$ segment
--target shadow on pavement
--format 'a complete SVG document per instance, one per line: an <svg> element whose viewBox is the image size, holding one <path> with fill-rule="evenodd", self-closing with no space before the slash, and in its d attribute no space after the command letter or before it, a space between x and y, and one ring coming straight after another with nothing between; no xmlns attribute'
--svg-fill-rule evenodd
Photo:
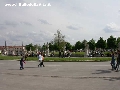
<svg viewBox="0 0 120 90"><path fill-rule="evenodd" d="M120 80L120 77L112 77L108 78L103 79L105 80L112 81Z"/></svg>
<svg viewBox="0 0 120 90"><path fill-rule="evenodd" d="M21 70L19 69L7 69L10 70Z"/></svg>
<svg viewBox="0 0 120 90"><path fill-rule="evenodd" d="M118 76L111 76L107 75L109 76L103 76L99 78L103 78L103 80L113 81L120 80L120 77ZM113 72L113 70L111 69L107 69L109 70L96 70L95 73L91 73L94 74L104 74ZM118 73L115 71L114 71L114 72Z"/></svg>
<svg viewBox="0 0 120 90"><path fill-rule="evenodd" d="M39 68L37 67L23 67L26 68Z"/></svg>
<svg viewBox="0 0 120 90"><path fill-rule="evenodd" d="M94 73L91 74L102 74L107 73L111 73L111 70L96 70L96 72Z"/></svg>

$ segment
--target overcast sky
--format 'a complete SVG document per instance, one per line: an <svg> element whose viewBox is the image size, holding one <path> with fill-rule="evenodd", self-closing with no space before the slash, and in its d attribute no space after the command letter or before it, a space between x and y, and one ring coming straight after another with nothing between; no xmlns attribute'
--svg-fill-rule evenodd
<svg viewBox="0 0 120 90"><path fill-rule="evenodd" d="M101 36L102 38L106 40L108 38L112 35L116 37L119 37L120 33L120 0L0 0L0 45L4 45L5 40L7 41L7 45L21 45L22 41L24 45L32 43L34 44L38 44L42 45L43 43L50 42L53 38L54 40L54 34L57 33L58 28L64 36L65 34L65 39L73 45L74 44L78 41L82 41L85 39L88 41L92 39L92 38L97 41ZM41 6L20 6L19 4L23 5L24 3L28 4L32 3L41 4ZM17 6L4 6L7 4L14 4ZM46 6L43 5L46 4Z"/></svg>

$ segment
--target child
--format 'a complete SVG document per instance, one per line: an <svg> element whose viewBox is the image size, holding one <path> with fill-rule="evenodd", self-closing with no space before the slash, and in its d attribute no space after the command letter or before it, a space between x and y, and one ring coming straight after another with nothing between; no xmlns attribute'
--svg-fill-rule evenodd
<svg viewBox="0 0 120 90"><path fill-rule="evenodd" d="M111 62L112 70L115 70L116 69L115 64L115 54L112 50L112 54L111 57L112 55Z"/></svg>
<svg viewBox="0 0 120 90"><path fill-rule="evenodd" d="M44 62L43 64L44 60L44 54L42 54L42 59L41 66L42 64L44 68L45 67Z"/></svg>
<svg viewBox="0 0 120 90"><path fill-rule="evenodd" d="M25 69L23 67L23 63L25 63L24 58L24 56L23 56L20 61L20 70Z"/></svg>

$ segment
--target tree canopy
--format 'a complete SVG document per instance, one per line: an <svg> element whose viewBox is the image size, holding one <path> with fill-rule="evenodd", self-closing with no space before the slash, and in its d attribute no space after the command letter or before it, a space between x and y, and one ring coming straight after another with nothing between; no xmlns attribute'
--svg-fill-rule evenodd
<svg viewBox="0 0 120 90"><path fill-rule="evenodd" d="M98 41L94 42L96 41L92 38L92 39L88 41L84 39L83 41L78 41L73 45L70 44L70 42L66 42L65 37L66 36L62 34L60 30L57 30L57 33L54 34L55 36L53 40L52 40L48 43L49 45L49 49L50 51L59 50L63 51L64 50L78 50L82 49L83 50L85 49L85 45L86 43L89 44L89 49L91 50L95 50L95 48L108 49L116 49L118 48L118 44L120 41L120 37L116 38L111 35L107 40L104 40L103 37L100 37ZM41 48L43 50L45 50L47 46L46 45L45 43L43 46L33 45L32 43L30 44L25 46L27 51L31 51L29 50L33 51L37 49L41 50L39 49Z"/></svg>

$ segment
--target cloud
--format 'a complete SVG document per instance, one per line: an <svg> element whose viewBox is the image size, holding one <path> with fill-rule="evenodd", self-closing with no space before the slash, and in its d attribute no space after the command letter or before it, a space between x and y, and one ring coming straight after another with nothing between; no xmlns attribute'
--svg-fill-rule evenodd
<svg viewBox="0 0 120 90"><path fill-rule="evenodd" d="M117 11L120 13L120 10Z"/></svg>
<svg viewBox="0 0 120 90"><path fill-rule="evenodd" d="M4 25L13 26L11 27L15 27L19 24L17 22L13 21L5 21L4 23L6 24Z"/></svg>
<svg viewBox="0 0 120 90"><path fill-rule="evenodd" d="M3 30L7 28L3 26L0 26L0 30Z"/></svg>
<svg viewBox="0 0 120 90"><path fill-rule="evenodd" d="M13 31L10 31L6 32L4 36L6 36L7 39L5 39L9 42L11 42L15 44L19 44L20 46L21 42L24 42L25 46L27 44L33 43L34 44L43 44L52 40L54 38L52 38L54 34L48 31L41 31L37 32L33 31L30 31L26 33L21 33L18 31L19 32ZM2 36L1 38L5 40Z"/></svg>
<svg viewBox="0 0 120 90"><path fill-rule="evenodd" d="M80 28L80 27L69 25L71 26L67 26L68 29L75 30L79 30Z"/></svg>
<svg viewBox="0 0 120 90"><path fill-rule="evenodd" d="M111 24L107 24L105 28L103 29L106 33L119 32L120 32L120 27L118 26L114 23L109 23Z"/></svg>
<svg viewBox="0 0 120 90"><path fill-rule="evenodd" d="M26 39L31 41L31 42L35 44L35 43L38 44L42 44L46 42L48 42L52 40L52 35L55 35L48 31L44 31L36 32L32 31L30 32L26 35L28 37Z"/></svg>
<svg viewBox="0 0 120 90"><path fill-rule="evenodd" d="M21 22L21 24L28 25L28 26L32 26L32 24L28 22Z"/></svg>
<svg viewBox="0 0 120 90"><path fill-rule="evenodd" d="M41 22L41 24L45 24L52 25L50 24L45 20L41 19L37 20Z"/></svg>
<svg viewBox="0 0 120 90"><path fill-rule="evenodd" d="M97 1L93 0L74 0L76 1L70 0L32 0L34 1L26 0L0 0L0 13L1 11L0 18L1 16L0 23L0 35L1 35L0 39L2 40L6 39L10 42L19 43L20 41L20 46L22 41L25 43L38 43L42 44L43 42L45 43L51 39L53 39L54 33L56 33L56 30L59 29L63 30L64 34L70 35L69 36L67 39L74 44L76 41L85 39L89 40L89 38L94 38L96 34L98 37L103 36L106 38L109 37L107 33L116 32L111 34L116 34L116 36L119 36L119 33L115 33L119 31L120 31L119 27L118 26L120 23L120 18L116 16L120 14L120 4L119 6L120 1L118 0L116 2L112 0L106 0L103 2L100 0ZM37 7L33 6L34 7L24 7L20 6L12 7L5 7L5 4L10 3L8 4L29 3L35 3L50 3L52 7L45 7L41 6ZM110 24L111 21L116 21L116 24ZM104 33L100 31L104 29ZM0 44L2 44L2 41L0 41ZM9 32L14 31L11 33ZM79 32L82 31L82 33ZM5 33L8 32L8 34ZM71 39L75 38L74 39L74 40ZM53 33L52 35L50 34Z"/></svg>

